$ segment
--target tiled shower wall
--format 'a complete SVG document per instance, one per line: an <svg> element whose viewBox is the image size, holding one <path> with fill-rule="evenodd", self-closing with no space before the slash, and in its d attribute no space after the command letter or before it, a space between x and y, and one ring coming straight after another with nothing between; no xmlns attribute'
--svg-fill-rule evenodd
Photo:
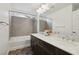
<svg viewBox="0 0 79 59"><path fill-rule="evenodd" d="M11 18L11 25L10 30L11 28L10 32L11 36L24 36L29 35L34 32L35 32L34 29L35 31L35 26L34 28L35 24L36 23L32 23L34 22L32 21L36 19L26 18L13 16Z"/></svg>

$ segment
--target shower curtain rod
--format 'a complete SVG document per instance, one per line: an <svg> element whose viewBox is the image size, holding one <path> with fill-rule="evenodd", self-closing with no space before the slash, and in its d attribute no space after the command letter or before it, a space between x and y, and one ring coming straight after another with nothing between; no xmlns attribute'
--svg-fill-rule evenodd
<svg viewBox="0 0 79 59"><path fill-rule="evenodd" d="M10 10L9 12L14 12L19 13L26 14L34 16L37 16L32 14L22 12L20 11L14 11Z"/></svg>
<svg viewBox="0 0 79 59"><path fill-rule="evenodd" d="M18 13L27 14L35 17L36 16L38 15L28 14L30 13L25 13L21 11L17 11L9 10L9 12L14 12ZM50 18L42 15L40 15L40 16L41 17L48 18Z"/></svg>

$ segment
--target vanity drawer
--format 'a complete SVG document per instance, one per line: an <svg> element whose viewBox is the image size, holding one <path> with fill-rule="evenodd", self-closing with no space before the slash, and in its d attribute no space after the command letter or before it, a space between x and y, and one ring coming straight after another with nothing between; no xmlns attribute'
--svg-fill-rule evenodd
<svg viewBox="0 0 79 59"><path fill-rule="evenodd" d="M50 44L45 42L41 40L39 40L39 45L44 46L42 47L46 48L47 51L51 53L49 54L55 54L55 50L54 46L50 45Z"/></svg>

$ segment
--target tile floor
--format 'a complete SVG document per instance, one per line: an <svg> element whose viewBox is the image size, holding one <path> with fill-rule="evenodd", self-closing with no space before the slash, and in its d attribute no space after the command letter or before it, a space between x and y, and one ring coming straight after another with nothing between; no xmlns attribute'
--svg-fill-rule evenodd
<svg viewBox="0 0 79 59"><path fill-rule="evenodd" d="M33 53L31 49L31 47L25 47L25 48L13 50L14 51L10 51L8 55L32 55Z"/></svg>

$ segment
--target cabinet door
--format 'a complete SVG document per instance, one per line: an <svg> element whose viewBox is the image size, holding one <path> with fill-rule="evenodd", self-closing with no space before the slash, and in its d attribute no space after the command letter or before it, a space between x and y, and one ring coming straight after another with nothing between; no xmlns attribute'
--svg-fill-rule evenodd
<svg viewBox="0 0 79 59"><path fill-rule="evenodd" d="M50 52L43 46L38 44L37 46L36 44L37 49L36 50L38 55L50 55Z"/></svg>
<svg viewBox="0 0 79 59"><path fill-rule="evenodd" d="M55 49L53 45L50 45L50 44L39 39L39 45L43 46L46 52L48 52L48 54L53 55L55 54Z"/></svg>
<svg viewBox="0 0 79 59"><path fill-rule="evenodd" d="M46 48L39 44L40 41L41 40L33 36L31 36L31 44L32 50L35 56L36 55L47 55L48 53L46 50Z"/></svg>
<svg viewBox="0 0 79 59"><path fill-rule="evenodd" d="M37 54L37 50L38 48L37 43L38 45L39 41L36 37L32 36L31 37L31 45L33 53L33 54Z"/></svg>
<svg viewBox="0 0 79 59"><path fill-rule="evenodd" d="M57 55L72 55L70 54L69 53L62 50L63 49L55 48L56 54Z"/></svg>

